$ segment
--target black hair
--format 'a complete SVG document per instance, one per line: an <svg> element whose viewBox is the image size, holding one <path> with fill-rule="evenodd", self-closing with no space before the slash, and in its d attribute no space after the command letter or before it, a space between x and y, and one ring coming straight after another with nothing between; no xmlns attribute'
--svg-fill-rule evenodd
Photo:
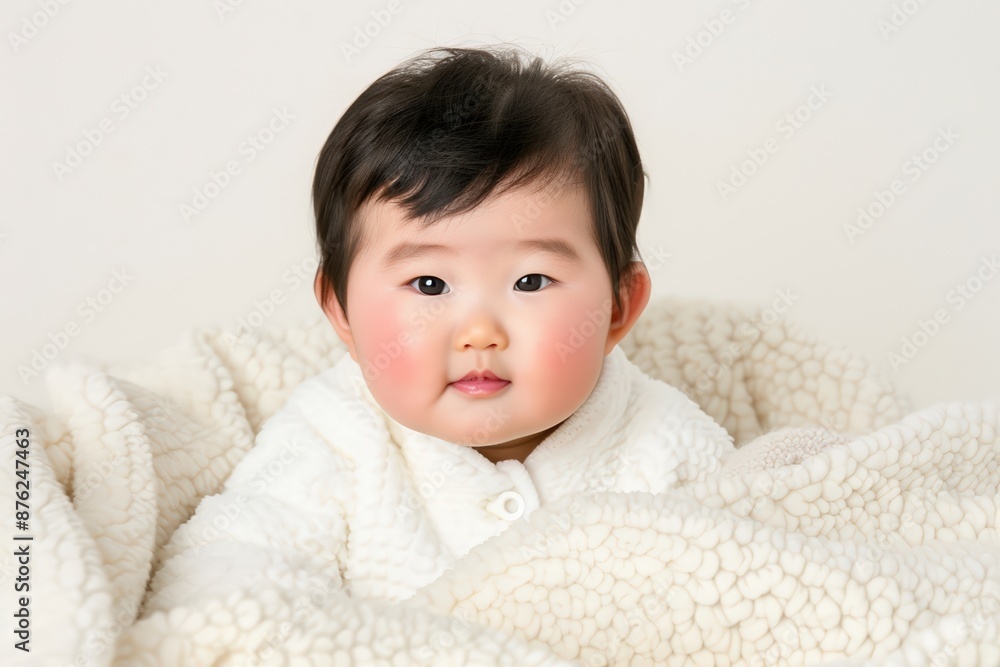
<svg viewBox="0 0 1000 667"><path fill-rule="evenodd" d="M553 183L581 182L588 192L592 234L610 276L615 306L621 307L619 287L632 260L639 257L635 236L643 201L645 175L629 119L618 97L598 75L574 68L566 59L551 65L517 47L503 46L480 48L436 47L424 51L375 80L350 106L335 125L318 156L312 194L315 213L322 303L325 307L332 289L346 316L348 271L365 240L357 212L367 202L395 202L425 228L443 217L463 213L506 190L530 184L543 188Z"/></svg>

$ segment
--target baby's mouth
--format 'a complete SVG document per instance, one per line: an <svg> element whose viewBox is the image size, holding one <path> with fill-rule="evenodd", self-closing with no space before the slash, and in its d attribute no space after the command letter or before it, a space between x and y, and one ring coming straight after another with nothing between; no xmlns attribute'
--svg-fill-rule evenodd
<svg viewBox="0 0 1000 667"><path fill-rule="evenodd" d="M465 379L453 382L448 385L466 394L473 396L484 396L493 394L503 389L511 383L507 380L492 378L484 378L478 379L475 377L466 381Z"/></svg>
<svg viewBox="0 0 1000 667"><path fill-rule="evenodd" d="M482 370L474 370L469 372L462 378L455 382L466 382L475 381L479 382L486 381L507 381L506 379L498 376L488 369Z"/></svg>

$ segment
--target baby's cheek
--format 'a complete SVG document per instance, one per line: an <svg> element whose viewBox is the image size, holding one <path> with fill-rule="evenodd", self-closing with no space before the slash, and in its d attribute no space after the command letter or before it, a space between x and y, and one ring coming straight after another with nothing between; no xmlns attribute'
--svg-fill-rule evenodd
<svg viewBox="0 0 1000 667"><path fill-rule="evenodd" d="M370 381L375 373L381 376L393 374L403 351L400 341L401 323L397 313L391 308L382 303L370 302L360 315L358 331L361 336L357 343L366 361L370 364L370 368L365 370Z"/></svg>
<svg viewBox="0 0 1000 667"><path fill-rule="evenodd" d="M539 364L548 380L547 384L553 389L556 396L563 396L588 389L592 386L595 376L595 367L599 369L600 355L595 366L594 354L584 349L562 348L557 349L548 348Z"/></svg>
<svg viewBox="0 0 1000 667"><path fill-rule="evenodd" d="M414 336L412 328L406 320L397 310L387 306L369 309L364 341L363 352L368 365L365 371L373 392L387 410L404 408L407 397L412 400L421 381L431 377L429 370L432 361L421 352L419 336Z"/></svg>
<svg viewBox="0 0 1000 667"><path fill-rule="evenodd" d="M603 361L603 345L606 335L601 327L592 325L588 320L579 321L579 315L567 316L563 321L550 326L545 337L546 342L537 349L536 364L544 383L548 388L547 394L551 402L551 409L560 411L575 410L595 384Z"/></svg>
<svg viewBox="0 0 1000 667"><path fill-rule="evenodd" d="M602 354L609 325L607 318L596 305L588 301L568 301L561 310L552 313L545 327L544 335L550 342L546 359L552 368L563 367L564 372L572 374L576 369L583 373L588 365L585 361Z"/></svg>
<svg viewBox="0 0 1000 667"><path fill-rule="evenodd" d="M392 350L384 355L383 359L389 358L389 364L383 372L384 377L392 384L394 389L402 392L408 391L411 396L417 391L422 378L425 382L427 377L426 361L422 361L419 356L412 353L412 348L407 347L402 341L394 339L386 343Z"/></svg>

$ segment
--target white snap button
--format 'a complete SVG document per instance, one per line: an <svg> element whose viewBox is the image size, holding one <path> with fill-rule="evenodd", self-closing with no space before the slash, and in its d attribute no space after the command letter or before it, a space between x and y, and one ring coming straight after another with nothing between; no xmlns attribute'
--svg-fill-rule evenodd
<svg viewBox="0 0 1000 667"><path fill-rule="evenodd" d="M512 521L521 517L524 513L525 505L523 498L519 493L512 491L505 491L487 505L487 509L501 518L505 520Z"/></svg>

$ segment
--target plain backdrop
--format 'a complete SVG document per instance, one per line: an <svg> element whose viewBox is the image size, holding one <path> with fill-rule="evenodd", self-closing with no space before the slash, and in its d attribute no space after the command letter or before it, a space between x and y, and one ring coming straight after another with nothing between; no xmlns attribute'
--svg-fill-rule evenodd
<svg viewBox="0 0 1000 667"><path fill-rule="evenodd" d="M654 299L673 296L767 306L784 295L792 303L783 315L824 339L850 346L884 369L916 409L941 401L994 397L998 392L1000 308L1000 206L998 202L1000 119L1000 4L986 0L862 0L822 3L747 0L644 2L476 2L409 0L351 2L199 0L195 2L8 0L0 11L2 94L0 101L0 392L48 406L43 377L24 370L74 358L111 362L142 359L175 342L188 327L219 326L235 332L242 321L270 328L296 324L320 314L311 286L316 260L310 190L317 153L342 112L373 80L419 50L438 45L517 44L548 60L564 56L584 61L613 86L630 114L649 180L639 232L640 247L650 267Z"/></svg>

